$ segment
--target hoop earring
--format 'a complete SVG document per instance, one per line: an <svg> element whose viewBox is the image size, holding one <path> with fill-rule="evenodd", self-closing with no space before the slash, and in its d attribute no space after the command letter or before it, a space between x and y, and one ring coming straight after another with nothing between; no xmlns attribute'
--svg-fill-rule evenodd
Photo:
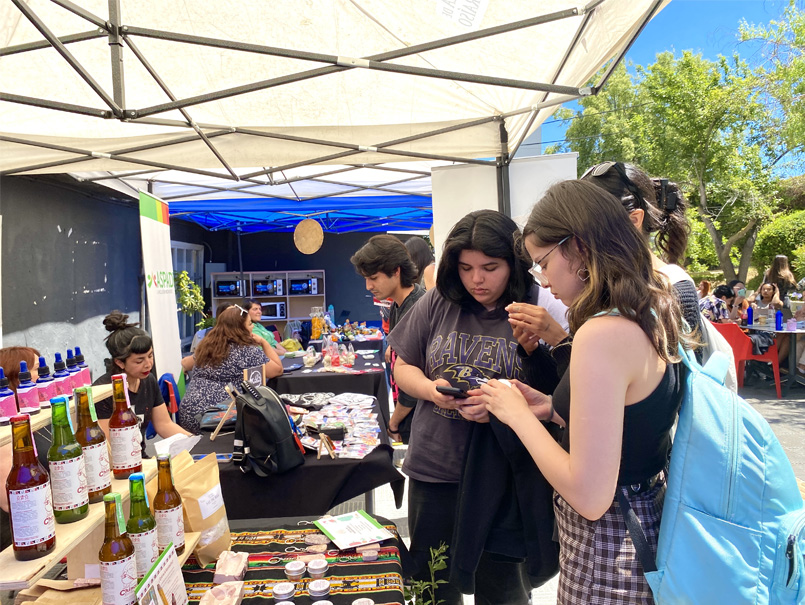
<svg viewBox="0 0 805 605"><path fill-rule="evenodd" d="M580 281L585 282L589 279L590 275L589 270L583 267L577 270L577 277L578 277ZM582 273L584 273L584 276L582 276Z"/></svg>

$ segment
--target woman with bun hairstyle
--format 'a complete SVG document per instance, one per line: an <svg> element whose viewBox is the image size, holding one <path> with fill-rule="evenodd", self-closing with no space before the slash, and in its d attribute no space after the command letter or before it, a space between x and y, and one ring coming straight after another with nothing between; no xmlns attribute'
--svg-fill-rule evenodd
<svg viewBox="0 0 805 605"><path fill-rule="evenodd" d="M195 432L199 431L199 421L203 412L217 404L230 399L224 387L229 383L239 384L243 379L243 370L255 366L264 365L267 379L283 374L282 364L277 353L265 339L252 332L252 323L247 309L236 305L227 309L217 317L216 325L212 328L201 342L193 355L195 362L193 377L189 384L178 413L179 424L186 429Z"/></svg>
<svg viewBox="0 0 805 605"><path fill-rule="evenodd" d="M105 360L107 372L96 380L93 385L111 384L112 375L123 374L127 376L129 395L132 407L141 420L141 430L143 437L143 454L145 450L145 430L151 422L158 435L164 438L177 434L191 435L172 420L166 406L154 372L154 360L152 339L148 333L140 328L138 323L128 323L128 315L116 310L104 317L104 326L110 334L106 340L106 346L112 358ZM96 403L96 410L100 425L108 437L109 421L114 408L113 399L109 397Z"/></svg>

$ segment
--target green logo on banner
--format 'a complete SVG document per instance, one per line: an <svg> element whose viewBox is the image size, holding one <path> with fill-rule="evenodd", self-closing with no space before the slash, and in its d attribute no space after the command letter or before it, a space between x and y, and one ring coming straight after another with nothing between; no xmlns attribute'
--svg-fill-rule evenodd
<svg viewBox="0 0 805 605"><path fill-rule="evenodd" d="M145 275L146 279L147 287L152 288L163 288L174 289L174 277L172 271L160 271Z"/></svg>

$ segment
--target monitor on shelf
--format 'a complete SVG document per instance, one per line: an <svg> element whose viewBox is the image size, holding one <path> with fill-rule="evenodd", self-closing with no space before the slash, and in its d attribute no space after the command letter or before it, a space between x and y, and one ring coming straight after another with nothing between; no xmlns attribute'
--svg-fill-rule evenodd
<svg viewBox="0 0 805 605"><path fill-rule="evenodd" d="M220 297L229 296L234 297L238 297L242 296L241 285L238 280L228 280L224 281L215 281L215 296Z"/></svg>
<svg viewBox="0 0 805 605"><path fill-rule="evenodd" d="M284 296L284 279L262 279L262 280L253 280L253 296Z"/></svg>
<svg viewBox="0 0 805 605"><path fill-rule="evenodd" d="M289 295L314 295L318 294L318 278L311 278L307 279L289 279Z"/></svg>

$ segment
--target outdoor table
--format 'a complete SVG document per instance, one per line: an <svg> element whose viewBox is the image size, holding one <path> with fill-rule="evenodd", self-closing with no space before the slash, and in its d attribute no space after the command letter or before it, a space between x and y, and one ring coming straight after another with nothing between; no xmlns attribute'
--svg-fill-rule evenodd
<svg viewBox="0 0 805 605"><path fill-rule="evenodd" d="M805 329L797 330L776 330L773 326L757 324L752 324L745 327L750 330L768 332L782 335L786 334L790 334L790 344L788 356L788 378L782 388L782 392L787 395L792 387L797 381L797 350L796 343L798 334L805 334Z"/></svg>
<svg viewBox="0 0 805 605"><path fill-rule="evenodd" d="M373 353L371 359L365 359L358 352L353 369L360 373L317 372L323 366L321 361L314 365L311 372L305 372L305 367L269 380L268 385L280 394L299 394L311 392L332 392L336 394L350 392L366 394L375 397L378 402L382 429L386 429L388 425L389 413L388 384L380 353ZM303 363L302 357L292 358L283 357L282 362L284 367Z"/></svg>
<svg viewBox="0 0 805 605"><path fill-rule="evenodd" d="M248 568L244 578L245 586L244 604L274 603L272 590L275 583L287 581L284 571L284 565L297 557L300 552L287 552L288 548L305 548L304 538L286 541L286 535L300 536L321 532L311 524L318 516L307 516L300 518L257 519L231 523L232 539L231 551L249 552ZM409 556L399 537L396 526L384 518L376 517L377 521L396 537L381 543L377 561L363 562L360 554L352 550L336 552L334 544L326 555L330 567L323 578L331 582L330 595L324 598L336 605L350 605L355 600L363 597L371 599L376 603L405 603L403 595L403 565L407 566ZM212 585L215 563L202 569L192 556L182 569L188 596L191 602L197 602ZM321 598L309 597L308 586L312 580L307 573L296 584L295 605L309 605Z"/></svg>
<svg viewBox="0 0 805 605"><path fill-rule="evenodd" d="M253 472L245 473L231 461L219 464L221 488L229 519L251 519L259 517L278 517L296 515L321 515L341 503L365 493L367 512L371 512L373 505L371 490L385 484L391 484L397 506L401 507L404 488L404 478L393 464L393 453L385 429L381 424L380 445L362 459L331 458L324 454L318 460L316 453L306 450L305 463L283 474L260 477ZM233 452L234 432L222 433L210 442L208 433L202 434L202 439L193 449L192 454L229 454ZM374 412L378 412L376 400Z"/></svg>

